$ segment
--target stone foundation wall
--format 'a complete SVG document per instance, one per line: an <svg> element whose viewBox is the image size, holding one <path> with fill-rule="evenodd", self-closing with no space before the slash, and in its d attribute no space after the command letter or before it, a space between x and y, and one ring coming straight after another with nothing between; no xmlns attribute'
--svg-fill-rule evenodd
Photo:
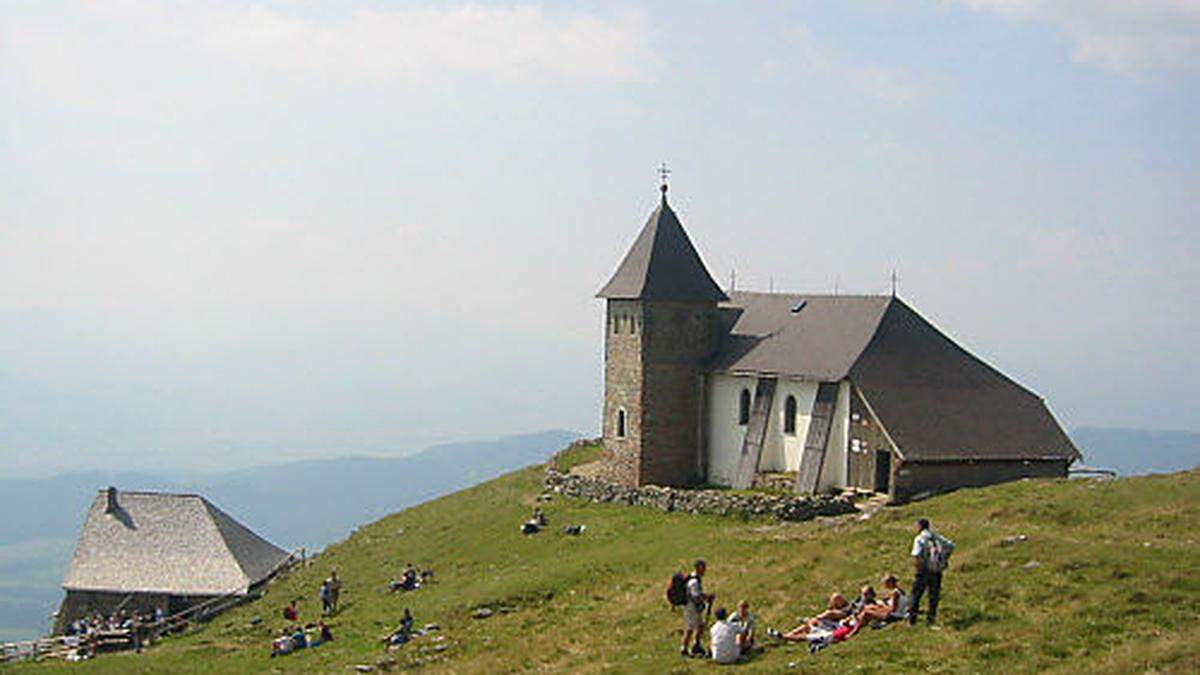
<svg viewBox="0 0 1200 675"><path fill-rule="evenodd" d="M544 483L544 490L565 496L597 502L643 506L669 512L750 517L767 517L787 521L799 521L810 520L818 516L832 516L857 512L852 499L844 496L790 496L733 492L726 490L681 489L654 485L635 487L608 481L598 478L562 473L549 468Z"/></svg>

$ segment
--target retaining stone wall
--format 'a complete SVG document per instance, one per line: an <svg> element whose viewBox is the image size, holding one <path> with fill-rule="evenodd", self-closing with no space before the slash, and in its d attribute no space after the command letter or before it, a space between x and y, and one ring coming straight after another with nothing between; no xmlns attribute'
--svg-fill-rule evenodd
<svg viewBox="0 0 1200 675"><path fill-rule="evenodd" d="M699 489L683 489L651 485L634 487L591 477L562 473L549 468L544 483L544 490L565 496L597 502L644 506L667 512L679 512L728 516L744 516L769 517L786 521L804 521L820 516L833 516L856 512L852 498L845 496L791 496L733 492L725 490Z"/></svg>

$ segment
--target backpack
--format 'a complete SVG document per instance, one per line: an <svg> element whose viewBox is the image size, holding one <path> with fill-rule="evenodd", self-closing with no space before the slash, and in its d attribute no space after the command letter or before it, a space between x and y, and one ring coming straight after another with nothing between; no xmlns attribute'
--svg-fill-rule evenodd
<svg viewBox="0 0 1200 675"><path fill-rule="evenodd" d="M667 585L666 592L666 598L671 606L682 606L687 604L688 600L687 588L688 576L682 572L677 572L672 575Z"/></svg>
<svg viewBox="0 0 1200 675"><path fill-rule="evenodd" d="M936 534L932 535L925 563L926 568L930 571L938 573L942 572L948 568L950 557L954 549L954 545L948 540Z"/></svg>

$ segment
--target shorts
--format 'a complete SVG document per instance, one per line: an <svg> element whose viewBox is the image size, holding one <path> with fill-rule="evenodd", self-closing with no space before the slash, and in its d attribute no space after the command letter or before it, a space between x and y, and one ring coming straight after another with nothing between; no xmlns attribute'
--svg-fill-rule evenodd
<svg viewBox="0 0 1200 675"><path fill-rule="evenodd" d="M702 609L697 607L694 603L689 602L683 606L684 628L691 631L701 629L703 624Z"/></svg>

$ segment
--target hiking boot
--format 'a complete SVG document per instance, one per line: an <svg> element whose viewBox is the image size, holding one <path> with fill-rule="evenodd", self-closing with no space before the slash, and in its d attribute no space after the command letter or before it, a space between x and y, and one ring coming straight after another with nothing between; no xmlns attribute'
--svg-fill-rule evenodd
<svg viewBox="0 0 1200 675"><path fill-rule="evenodd" d="M912 613L907 616L907 623L911 626L915 626L917 621L916 613Z"/></svg>
<svg viewBox="0 0 1200 675"><path fill-rule="evenodd" d="M685 657L689 657L689 652L687 646L683 646L682 648L681 646L681 656Z"/></svg>
<svg viewBox="0 0 1200 675"><path fill-rule="evenodd" d="M707 654L706 650L698 644L694 644L691 650L691 655L696 656L705 657Z"/></svg>
<svg viewBox="0 0 1200 675"><path fill-rule="evenodd" d="M782 636L781 632L776 629L768 627L767 632L768 636L775 640L782 640Z"/></svg>
<svg viewBox="0 0 1200 675"><path fill-rule="evenodd" d="M926 622L927 626L933 627L936 623L936 617L932 615L931 615L927 617Z"/></svg>

